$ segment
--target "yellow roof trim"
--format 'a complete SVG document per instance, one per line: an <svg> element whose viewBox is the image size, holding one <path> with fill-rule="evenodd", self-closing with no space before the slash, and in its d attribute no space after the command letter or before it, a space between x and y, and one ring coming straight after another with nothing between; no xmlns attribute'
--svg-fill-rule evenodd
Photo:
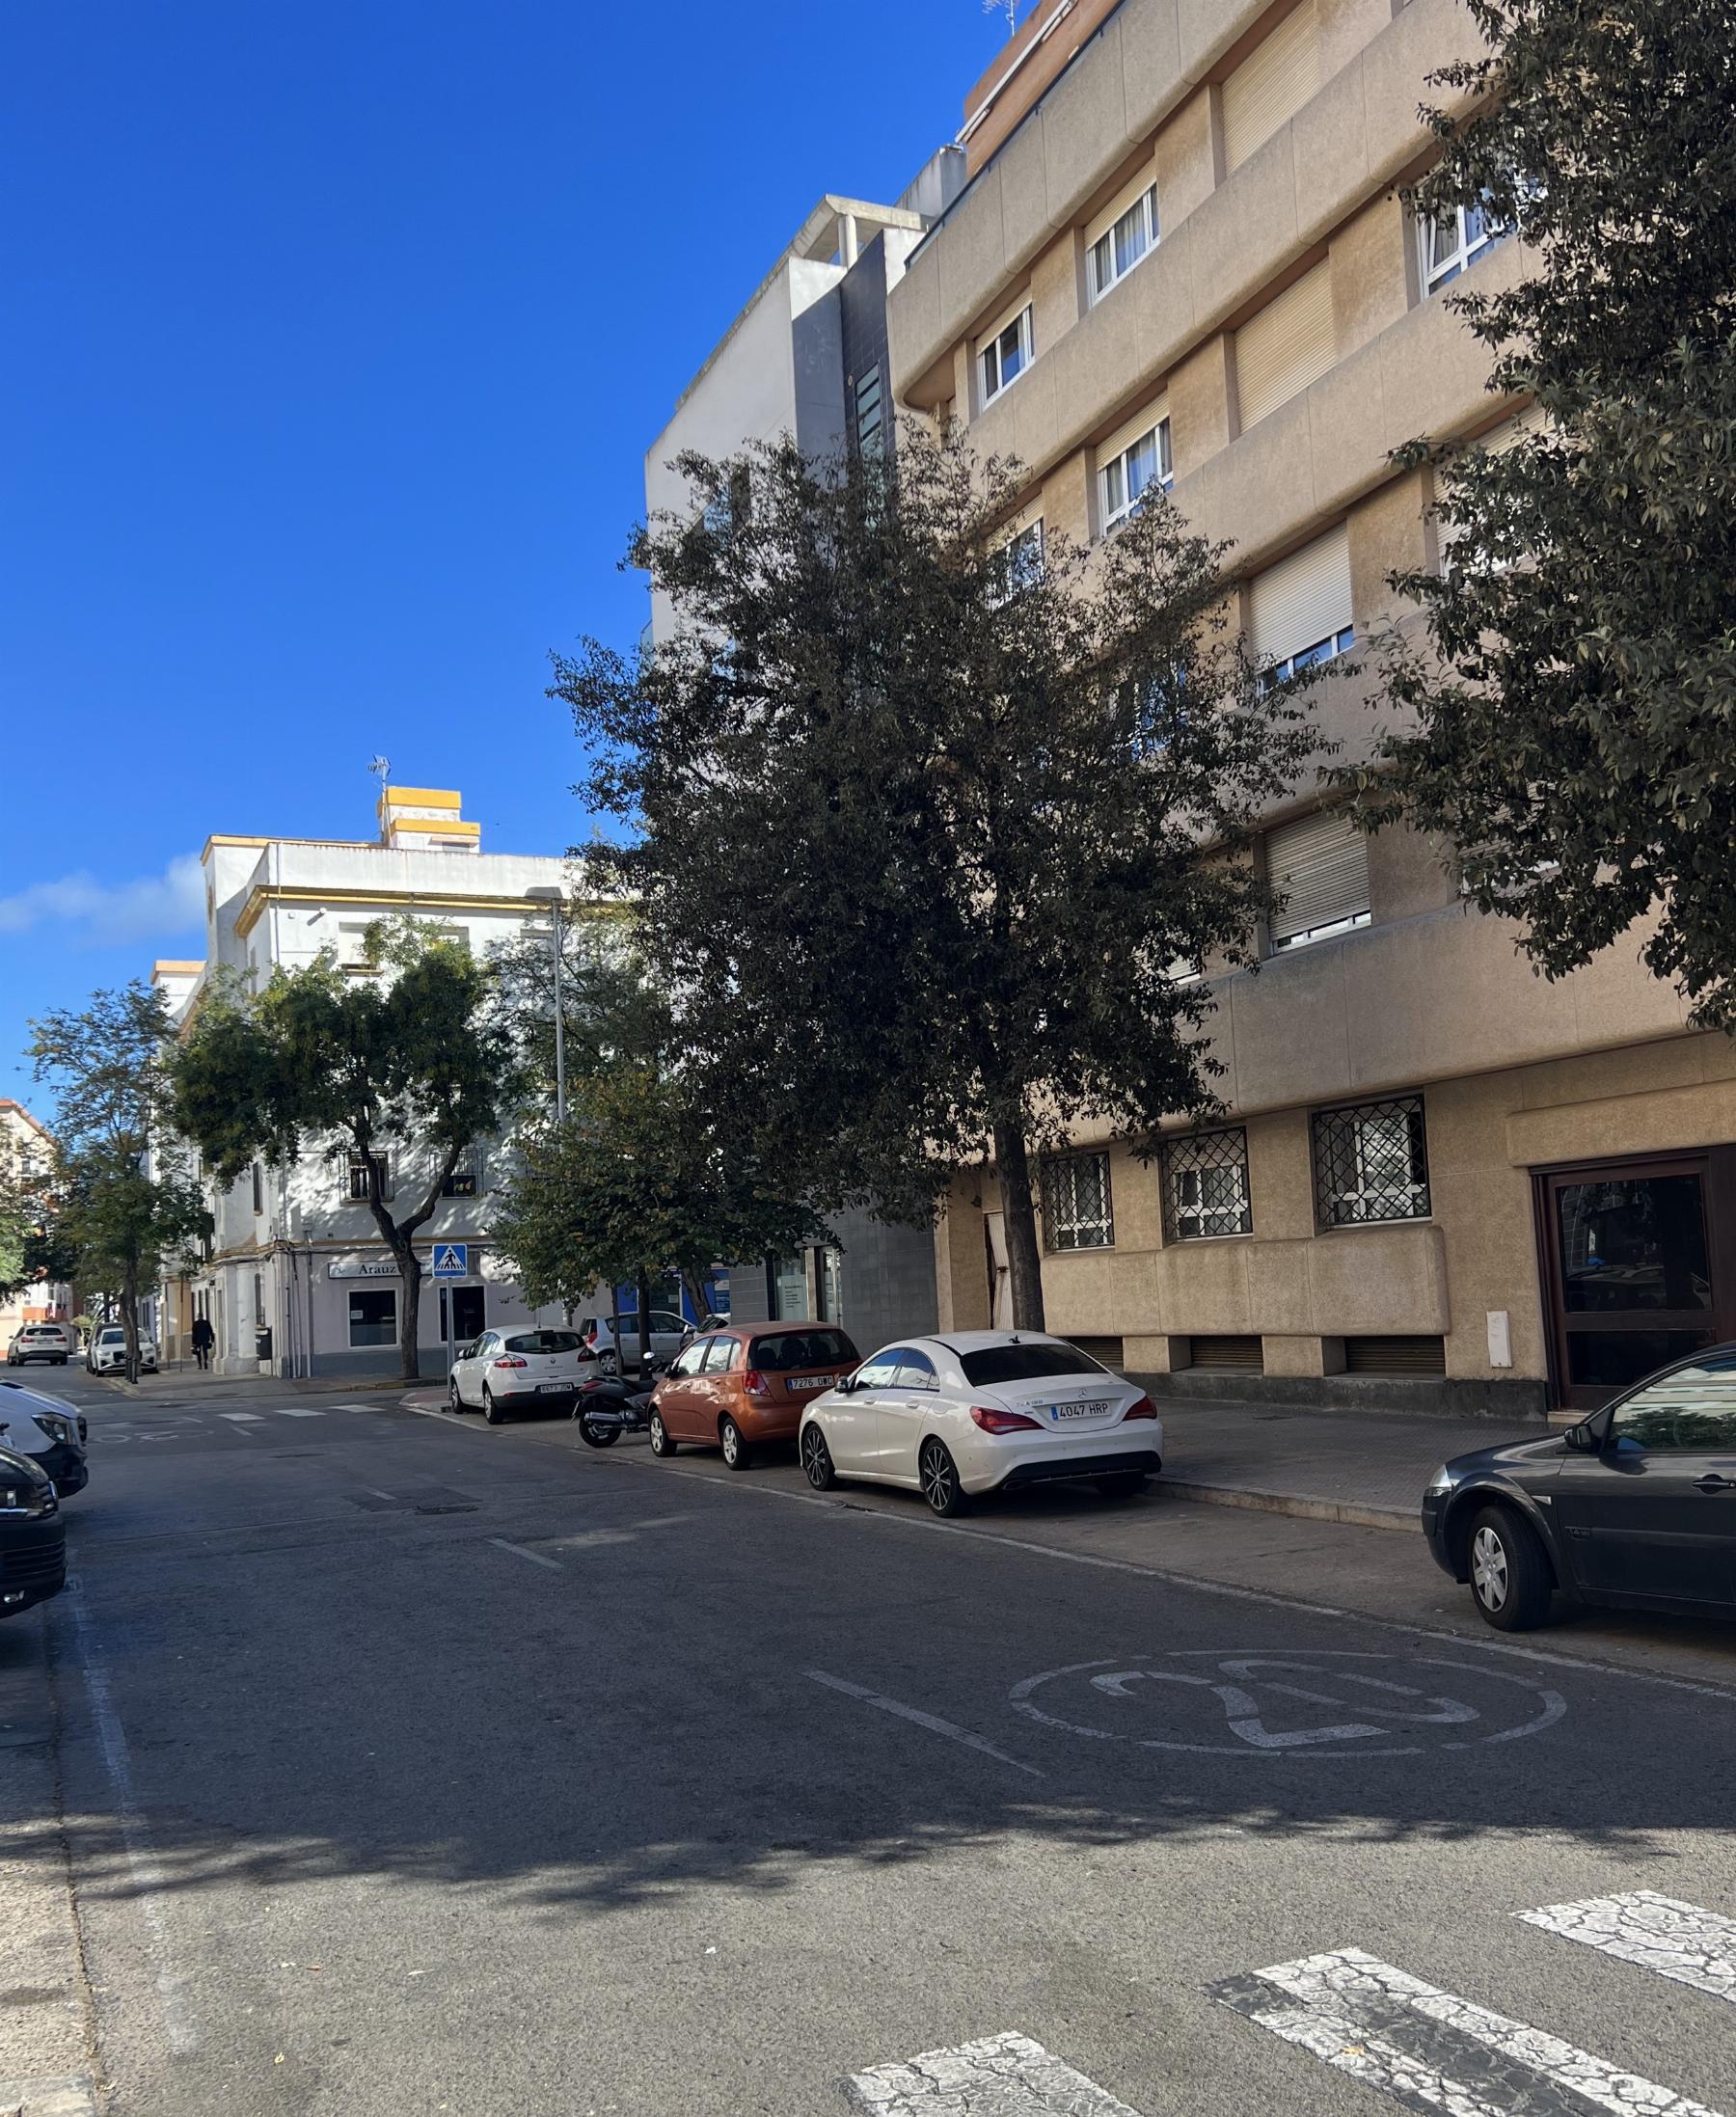
<svg viewBox="0 0 1736 2117"><path fill-rule="evenodd" d="M479 837L481 829L480 822L463 820L458 818L407 816L397 813L390 819L391 828L400 831L419 831L424 833L436 833L446 836Z"/></svg>
<svg viewBox="0 0 1736 2117"><path fill-rule="evenodd" d="M177 960L162 959L153 963L152 969L153 974L197 974L205 968L204 960Z"/></svg>
<svg viewBox="0 0 1736 2117"><path fill-rule="evenodd" d="M204 851L207 855L213 846L242 846L264 847L275 844L348 848L373 848L377 841L357 839L338 840L322 838L222 834L212 834L206 839Z"/></svg>
<svg viewBox="0 0 1736 2117"><path fill-rule="evenodd" d="M403 805L457 810L462 808L461 795L458 791L389 786L382 789L381 804Z"/></svg>

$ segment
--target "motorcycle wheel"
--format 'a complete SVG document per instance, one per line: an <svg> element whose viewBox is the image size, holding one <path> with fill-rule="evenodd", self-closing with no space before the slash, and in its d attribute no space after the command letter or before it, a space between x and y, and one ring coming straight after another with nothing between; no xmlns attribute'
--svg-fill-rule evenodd
<svg viewBox="0 0 1736 2117"><path fill-rule="evenodd" d="M616 1426L602 1426L593 1425L590 1421L582 1419L579 1423L582 1441L595 1449L605 1449L612 1446L619 1437L620 1428Z"/></svg>

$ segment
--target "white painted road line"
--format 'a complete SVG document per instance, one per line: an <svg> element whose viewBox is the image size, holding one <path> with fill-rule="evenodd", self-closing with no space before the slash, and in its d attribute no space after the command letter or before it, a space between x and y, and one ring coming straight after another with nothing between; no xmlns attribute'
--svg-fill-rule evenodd
<svg viewBox="0 0 1736 2117"><path fill-rule="evenodd" d="M1517 1913L1525 1922L1736 2004L1736 1920L1652 1891L1641 1890Z"/></svg>
<svg viewBox="0 0 1736 2117"><path fill-rule="evenodd" d="M1623 2117L1716 2117L1705 2107L1548 2034L1442 1991L1354 1948L1304 1958L1209 1988L1210 1995L1260 2025L1415 2110L1447 2110L1454 2117L1508 2117L1517 2105L1539 2117L1582 2117L1587 2105Z"/></svg>
<svg viewBox="0 0 1736 2117"><path fill-rule="evenodd" d="M325 1417L324 1408L305 1407L276 1407L279 1416L302 1419Z"/></svg>
<svg viewBox="0 0 1736 2117"><path fill-rule="evenodd" d="M500 1537L490 1537L489 1542L503 1550L545 1567L556 1570L565 1570L558 1561L544 1555Z"/></svg>
<svg viewBox="0 0 1736 2117"><path fill-rule="evenodd" d="M951 1723L860 1686L815 1669L802 1671L808 1679L876 1708L897 1716L990 1756L999 1762L1035 1777L1045 1776L1036 1767L1006 1754L981 1737Z"/></svg>
<svg viewBox="0 0 1736 2117"><path fill-rule="evenodd" d="M881 2066L851 2077L846 2086L847 2100L866 2117L1137 2117L1137 2113L1023 2034L1009 2032L950 2049L931 2051L907 2062Z"/></svg>
<svg viewBox="0 0 1736 2117"><path fill-rule="evenodd" d="M237 1424L263 1423L263 1415L257 1413L244 1411L219 1412L220 1417L227 1421Z"/></svg>

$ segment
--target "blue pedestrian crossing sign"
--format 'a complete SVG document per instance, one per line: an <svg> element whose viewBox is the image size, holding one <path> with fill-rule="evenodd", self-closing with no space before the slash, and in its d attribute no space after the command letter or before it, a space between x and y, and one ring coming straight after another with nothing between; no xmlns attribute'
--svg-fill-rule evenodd
<svg viewBox="0 0 1736 2117"><path fill-rule="evenodd" d="M441 1243L434 1246L431 1271L434 1279L461 1279L469 1276L468 1243Z"/></svg>

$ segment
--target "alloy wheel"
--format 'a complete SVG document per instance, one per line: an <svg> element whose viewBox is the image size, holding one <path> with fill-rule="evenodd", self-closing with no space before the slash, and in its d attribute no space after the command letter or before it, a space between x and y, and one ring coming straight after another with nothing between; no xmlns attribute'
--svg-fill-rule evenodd
<svg viewBox="0 0 1736 2117"><path fill-rule="evenodd" d="M826 1439L818 1425L809 1425L802 1432L800 1452L803 1468L810 1484L815 1490L825 1490L832 1483L834 1472Z"/></svg>
<svg viewBox="0 0 1736 2117"><path fill-rule="evenodd" d="M950 1457L943 1448L932 1442L924 1449L919 1467L923 1496L936 1514L945 1515L954 1511L958 1499L956 1471Z"/></svg>
<svg viewBox="0 0 1736 2117"><path fill-rule="evenodd" d="M1474 1590L1484 1607L1492 1611L1500 1611L1506 1602L1509 1585L1509 1561L1504 1542L1493 1528L1485 1526L1477 1531L1472 1549L1472 1570Z"/></svg>

